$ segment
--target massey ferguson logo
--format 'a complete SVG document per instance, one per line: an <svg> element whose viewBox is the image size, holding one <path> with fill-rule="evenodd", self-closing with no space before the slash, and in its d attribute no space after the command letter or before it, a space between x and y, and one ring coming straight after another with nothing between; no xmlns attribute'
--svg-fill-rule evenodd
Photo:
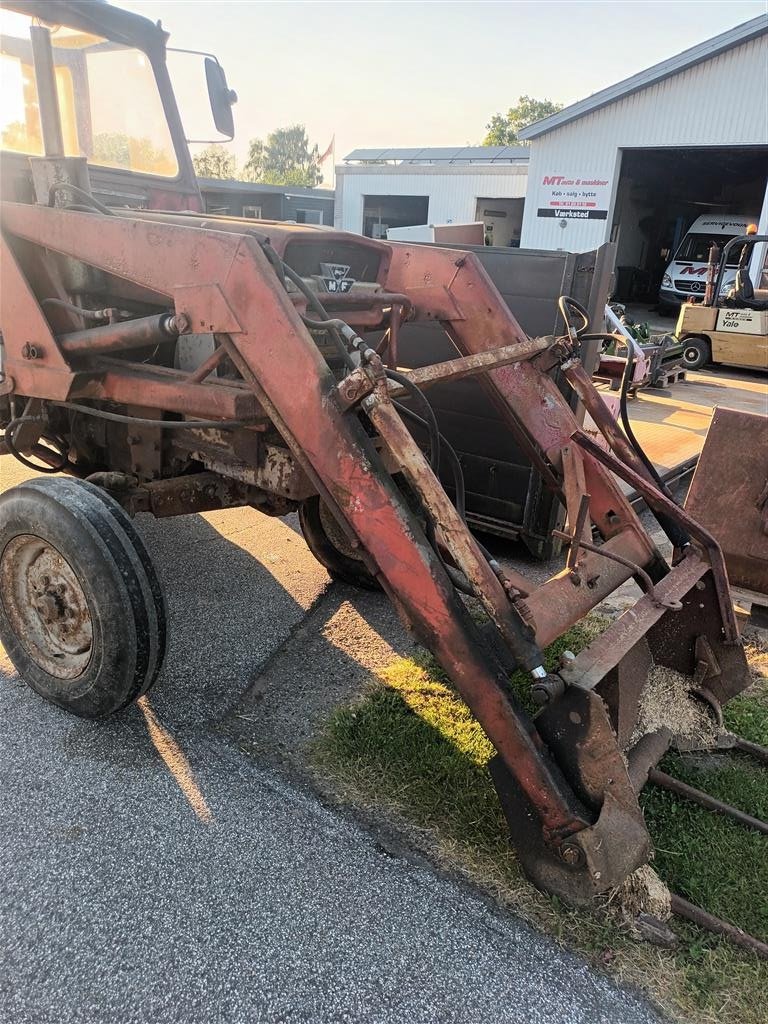
<svg viewBox="0 0 768 1024"><path fill-rule="evenodd" d="M324 281L327 292L345 293L349 291L355 280L347 276L351 266L332 263L321 263L320 265L322 280Z"/></svg>

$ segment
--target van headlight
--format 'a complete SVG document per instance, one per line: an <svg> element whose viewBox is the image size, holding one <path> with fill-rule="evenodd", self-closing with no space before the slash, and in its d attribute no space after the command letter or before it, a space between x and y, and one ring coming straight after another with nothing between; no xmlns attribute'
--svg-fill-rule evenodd
<svg viewBox="0 0 768 1024"><path fill-rule="evenodd" d="M662 280L662 287L672 287L672 280L669 274L665 273Z"/></svg>

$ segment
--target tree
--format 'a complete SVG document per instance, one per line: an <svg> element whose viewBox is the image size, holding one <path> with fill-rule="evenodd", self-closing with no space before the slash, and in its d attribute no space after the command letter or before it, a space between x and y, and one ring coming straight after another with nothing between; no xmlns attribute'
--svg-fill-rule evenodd
<svg viewBox="0 0 768 1024"><path fill-rule="evenodd" d="M211 144L192 158L196 174L200 177L233 180L237 177L237 164L235 155L219 144Z"/></svg>
<svg viewBox="0 0 768 1024"><path fill-rule="evenodd" d="M136 137L120 132L102 132L93 136L91 160L96 163L147 173L155 173L173 176L177 171L176 161L172 152L155 147L148 137Z"/></svg>
<svg viewBox="0 0 768 1024"><path fill-rule="evenodd" d="M487 131L483 144L489 146L500 146L520 144L524 145L526 141L518 139L520 130L544 118L561 110L564 105L555 103L547 99L539 100L523 95L518 98L517 105L509 109L506 115L498 113L492 116L490 122L486 125Z"/></svg>
<svg viewBox="0 0 768 1024"><path fill-rule="evenodd" d="M310 187L314 187L322 182L318 146L310 147L305 125L299 124L275 130L268 135L265 142L260 139L252 139L249 145L249 155L243 170L245 179L253 182Z"/></svg>

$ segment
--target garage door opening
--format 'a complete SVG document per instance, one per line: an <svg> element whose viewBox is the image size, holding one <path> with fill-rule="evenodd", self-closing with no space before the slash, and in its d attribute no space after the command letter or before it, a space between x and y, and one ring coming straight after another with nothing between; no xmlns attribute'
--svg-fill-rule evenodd
<svg viewBox="0 0 768 1024"><path fill-rule="evenodd" d="M624 150L612 222L611 239L617 243L615 299L622 302L646 303L671 316L675 316L680 303L663 302L659 307L659 293L666 269L694 221L703 214L713 213L723 217L743 215L757 222L765 195L768 147L735 147L729 148L647 149Z"/></svg>
<svg viewBox="0 0 768 1024"><path fill-rule="evenodd" d="M365 195L364 199L363 218L363 234L369 237L386 239L387 228L428 224L429 196Z"/></svg>
<svg viewBox="0 0 768 1024"><path fill-rule="evenodd" d="M519 247L522 224L524 199L494 198L478 197L476 204L475 221L484 223L485 244L506 247Z"/></svg>

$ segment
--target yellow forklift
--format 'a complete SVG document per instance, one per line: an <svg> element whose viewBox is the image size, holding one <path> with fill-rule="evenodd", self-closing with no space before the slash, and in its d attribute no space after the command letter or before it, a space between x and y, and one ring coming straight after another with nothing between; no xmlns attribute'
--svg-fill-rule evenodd
<svg viewBox="0 0 768 1024"><path fill-rule="evenodd" d="M683 347L682 363L686 370L698 370L708 363L723 363L749 369L768 370L768 290L755 290L749 276L749 260L755 243L766 241L768 236L756 234L748 230L747 234L733 238L721 250L714 243L710 250L708 279L703 303L690 302L681 306L675 334ZM722 281L731 249L743 246L734 283L725 296L721 295Z"/></svg>

